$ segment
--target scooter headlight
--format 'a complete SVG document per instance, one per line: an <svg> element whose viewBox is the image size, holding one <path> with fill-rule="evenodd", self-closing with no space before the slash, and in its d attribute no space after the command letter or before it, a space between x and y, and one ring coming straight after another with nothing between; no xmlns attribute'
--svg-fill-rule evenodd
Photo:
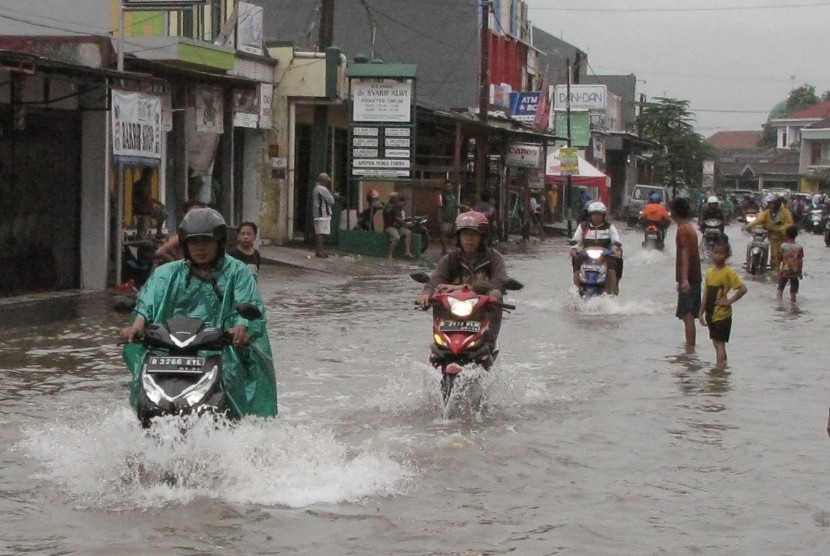
<svg viewBox="0 0 830 556"><path fill-rule="evenodd" d="M166 394L160 386L158 385L150 374L143 372L141 376L142 384L143 389L149 399L153 404L157 405L161 402L162 398L167 398Z"/></svg>
<svg viewBox="0 0 830 556"><path fill-rule="evenodd" d="M745 218L747 224L754 222L756 218L756 215L752 214L748 215L746 215Z"/></svg>
<svg viewBox="0 0 830 556"><path fill-rule="evenodd" d="M603 249L595 248L589 248L585 250L587 255L592 259L599 259L603 255L604 251Z"/></svg>
<svg viewBox="0 0 830 556"><path fill-rule="evenodd" d="M453 315L460 317L467 317L471 315L475 306L477 303L478 299L460 300L450 297L449 300L450 310Z"/></svg>
<svg viewBox="0 0 830 556"><path fill-rule="evenodd" d="M204 375L199 381L199 382L187 389L182 394L186 402L189 406L193 406L199 403L209 392L212 388L216 380L218 373L218 365L214 364L209 372Z"/></svg>

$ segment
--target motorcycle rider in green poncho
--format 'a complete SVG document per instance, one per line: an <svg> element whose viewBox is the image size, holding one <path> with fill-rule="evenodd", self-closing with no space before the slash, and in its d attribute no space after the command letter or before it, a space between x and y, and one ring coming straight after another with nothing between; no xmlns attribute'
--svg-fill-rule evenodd
<svg viewBox="0 0 830 556"><path fill-rule="evenodd" d="M199 208L187 212L178 230L178 237L184 253L184 260L171 262L158 267L149 278L138 295L131 325L121 330L120 339L126 343L123 352L124 359L133 376L131 387L131 404L135 407L138 393L141 367L147 348L133 339L141 335L146 324L166 322L171 317L180 315L201 319L209 326L227 329L233 336L232 344L222 350L222 383L228 399L232 418L248 415L268 417L277 415L277 394L272 355L264 317L250 321L237 314L236 308L239 303L252 303L265 315L265 309L254 276L244 263L225 254L228 233L227 226L221 214L211 208Z"/></svg>

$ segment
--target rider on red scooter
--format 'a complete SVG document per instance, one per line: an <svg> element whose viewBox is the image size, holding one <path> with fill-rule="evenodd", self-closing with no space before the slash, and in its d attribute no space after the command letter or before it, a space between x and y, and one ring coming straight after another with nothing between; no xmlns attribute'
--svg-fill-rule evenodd
<svg viewBox="0 0 830 556"><path fill-rule="evenodd" d="M489 224L486 216L480 212L470 211L459 214L455 221L455 229L457 240L457 249L450 251L439 260L429 282L425 286L417 301L424 308L428 307L431 297L437 292L447 293L468 287L480 294L487 294L502 301L504 291L504 284L508 277L503 257L498 251L487 247L487 236L489 229ZM490 327L489 342L494 349L497 340L502 318L502 309L496 304L487 310Z"/></svg>

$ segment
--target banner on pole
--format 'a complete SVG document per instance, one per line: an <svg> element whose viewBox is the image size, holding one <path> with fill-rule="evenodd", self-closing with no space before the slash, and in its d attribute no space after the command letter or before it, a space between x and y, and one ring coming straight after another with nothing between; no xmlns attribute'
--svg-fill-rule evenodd
<svg viewBox="0 0 830 556"><path fill-rule="evenodd" d="M113 155L117 163L150 166L159 166L161 159L161 139L162 125L161 100L159 96L142 93L112 90L111 116L113 140Z"/></svg>

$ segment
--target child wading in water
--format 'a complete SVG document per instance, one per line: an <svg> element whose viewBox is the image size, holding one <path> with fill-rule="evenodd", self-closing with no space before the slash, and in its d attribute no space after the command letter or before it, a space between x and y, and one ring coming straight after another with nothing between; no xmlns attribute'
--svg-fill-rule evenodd
<svg viewBox="0 0 830 556"><path fill-rule="evenodd" d="M732 305L747 293L746 286L734 270L725 263L731 255L731 249L728 241L721 239L714 244L711 253L713 266L706 270L701 304L703 308L700 318L701 325L708 326L710 335L716 352L716 364L719 369L725 367L727 359L726 344L729 340L732 321ZM731 298L727 296L731 291L735 291Z"/></svg>
<svg viewBox="0 0 830 556"><path fill-rule="evenodd" d="M800 280L802 277L803 251L803 247L795 241L798 234L798 230L796 226L791 226L786 229L786 240L781 246L781 263L779 271L779 279L777 293L777 300L781 302L785 287L788 281L790 282L790 299L792 303L796 303L797 294L799 290Z"/></svg>
<svg viewBox="0 0 830 556"><path fill-rule="evenodd" d="M258 230L256 224L249 222L242 222L239 226L237 234L237 246L229 252L229 254L245 263L256 278L260 269L261 263L261 254L254 246Z"/></svg>

